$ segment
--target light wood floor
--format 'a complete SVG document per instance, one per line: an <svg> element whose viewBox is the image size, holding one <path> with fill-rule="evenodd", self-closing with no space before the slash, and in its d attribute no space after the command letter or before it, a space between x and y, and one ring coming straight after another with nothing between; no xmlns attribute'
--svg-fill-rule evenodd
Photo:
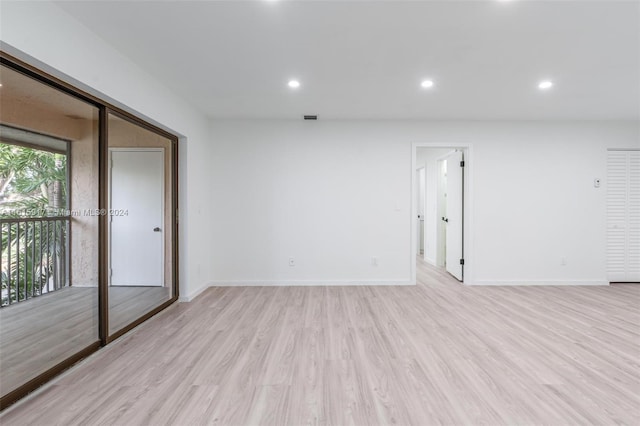
<svg viewBox="0 0 640 426"><path fill-rule="evenodd" d="M6 394L98 340L98 297L97 288L83 287L67 287L54 292L0 309L0 395ZM119 330L153 308L170 298L168 289L160 287L110 287L109 294L110 328L112 332Z"/></svg>
<svg viewBox="0 0 640 426"><path fill-rule="evenodd" d="M553 424L639 424L640 416L640 285L619 285L608 287L465 287L443 273L419 261L419 285L404 287L349 287L211 288L191 303L175 304L121 339L90 357L37 395L5 411L0 420L3 425L52 424L180 425L201 424L257 425L306 424L358 425L377 424L453 425L466 424Z"/></svg>

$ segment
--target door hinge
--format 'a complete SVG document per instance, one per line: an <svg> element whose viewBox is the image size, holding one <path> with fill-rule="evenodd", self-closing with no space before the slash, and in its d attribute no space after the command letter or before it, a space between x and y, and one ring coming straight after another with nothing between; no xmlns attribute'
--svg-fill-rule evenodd
<svg viewBox="0 0 640 426"><path fill-rule="evenodd" d="M464 259L460 259L460 265L464 265Z"/></svg>
<svg viewBox="0 0 640 426"><path fill-rule="evenodd" d="M460 167L465 167L465 161L460 161Z"/></svg>

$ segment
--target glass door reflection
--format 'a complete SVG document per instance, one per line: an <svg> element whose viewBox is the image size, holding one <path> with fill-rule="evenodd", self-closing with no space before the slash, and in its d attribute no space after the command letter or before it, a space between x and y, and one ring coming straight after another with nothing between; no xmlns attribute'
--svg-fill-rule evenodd
<svg viewBox="0 0 640 426"><path fill-rule="evenodd" d="M114 334L173 298L174 294L173 261L173 208L173 145L172 140L111 113L108 120L109 190L109 287L108 296L109 316L109 334Z"/></svg>
<svg viewBox="0 0 640 426"><path fill-rule="evenodd" d="M0 395L4 401L13 394L26 392L27 385L72 358L99 346L98 320L98 274L99 254L97 209L99 188L98 141L99 108L4 65L0 67L1 90L0 95L0 273L2 300L0 311Z"/></svg>

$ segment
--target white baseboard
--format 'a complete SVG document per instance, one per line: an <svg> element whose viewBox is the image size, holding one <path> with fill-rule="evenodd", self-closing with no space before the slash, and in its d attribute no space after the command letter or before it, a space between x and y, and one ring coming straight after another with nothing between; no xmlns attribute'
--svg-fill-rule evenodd
<svg viewBox="0 0 640 426"><path fill-rule="evenodd" d="M424 257L423 259L428 263L433 266L437 266L436 263L437 262L433 259Z"/></svg>
<svg viewBox="0 0 640 426"><path fill-rule="evenodd" d="M269 280L265 281L255 280L231 280L227 281L223 280L209 282L208 287L257 286L338 286L403 286L416 285L408 280L385 280L365 281L351 280L319 281L315 280L289 281Z"/></svg>
<svg viewBox="0 0 640 426"><path fill-rule="evenodd" d="M608 286L610 282L599 280L521 280L515 281L513 280L479 280L472 283L467 283L467 285L484 286Z"/></svg>
<svg viewBox="0 0 640 426"><path fill-rule="evenodd" d="M211 286L205 284L205 285L185 296L181 296L178 298L178 302L191 302L203 292Z"/></svg>
<svg viewBox="0 0 640 426"><path fill-rule="evenodd" d="M178 301L181 302L191 302L209 287L254 287L263 286L267 287L290 286L410 286L416 284L409 281L403 280L381 280L369 281L347 280L323 281L310 280L294 281L283 281L269 280L265 281L255 280L222 280L210 282L186 296L181 296ZM540 281L524 280L517 281L513 280L482 280L473 282L465 281L465 285L474 286L609 286L609 281L589 280L544 280Z"/></svg>

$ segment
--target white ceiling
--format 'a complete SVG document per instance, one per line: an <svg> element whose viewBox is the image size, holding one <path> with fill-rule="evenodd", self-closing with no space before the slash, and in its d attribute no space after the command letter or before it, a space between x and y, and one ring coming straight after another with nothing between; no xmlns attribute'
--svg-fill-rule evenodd
<svg viewBox="0 0 640 426"><path fill-rule="evenodd" d="M304 114L319 114L321 118L491 119L638 119L640 115L640 3L636 1L496 1L237 1L102 2L57 2L69 13L212 118L296 118ZM551 78L556 85L545 93L537 89L538 81ZM286 86L290 77L300 79L302 87L294 92ZM431 90L420 89L421 79L432 78L436 84Z"/></svg>

